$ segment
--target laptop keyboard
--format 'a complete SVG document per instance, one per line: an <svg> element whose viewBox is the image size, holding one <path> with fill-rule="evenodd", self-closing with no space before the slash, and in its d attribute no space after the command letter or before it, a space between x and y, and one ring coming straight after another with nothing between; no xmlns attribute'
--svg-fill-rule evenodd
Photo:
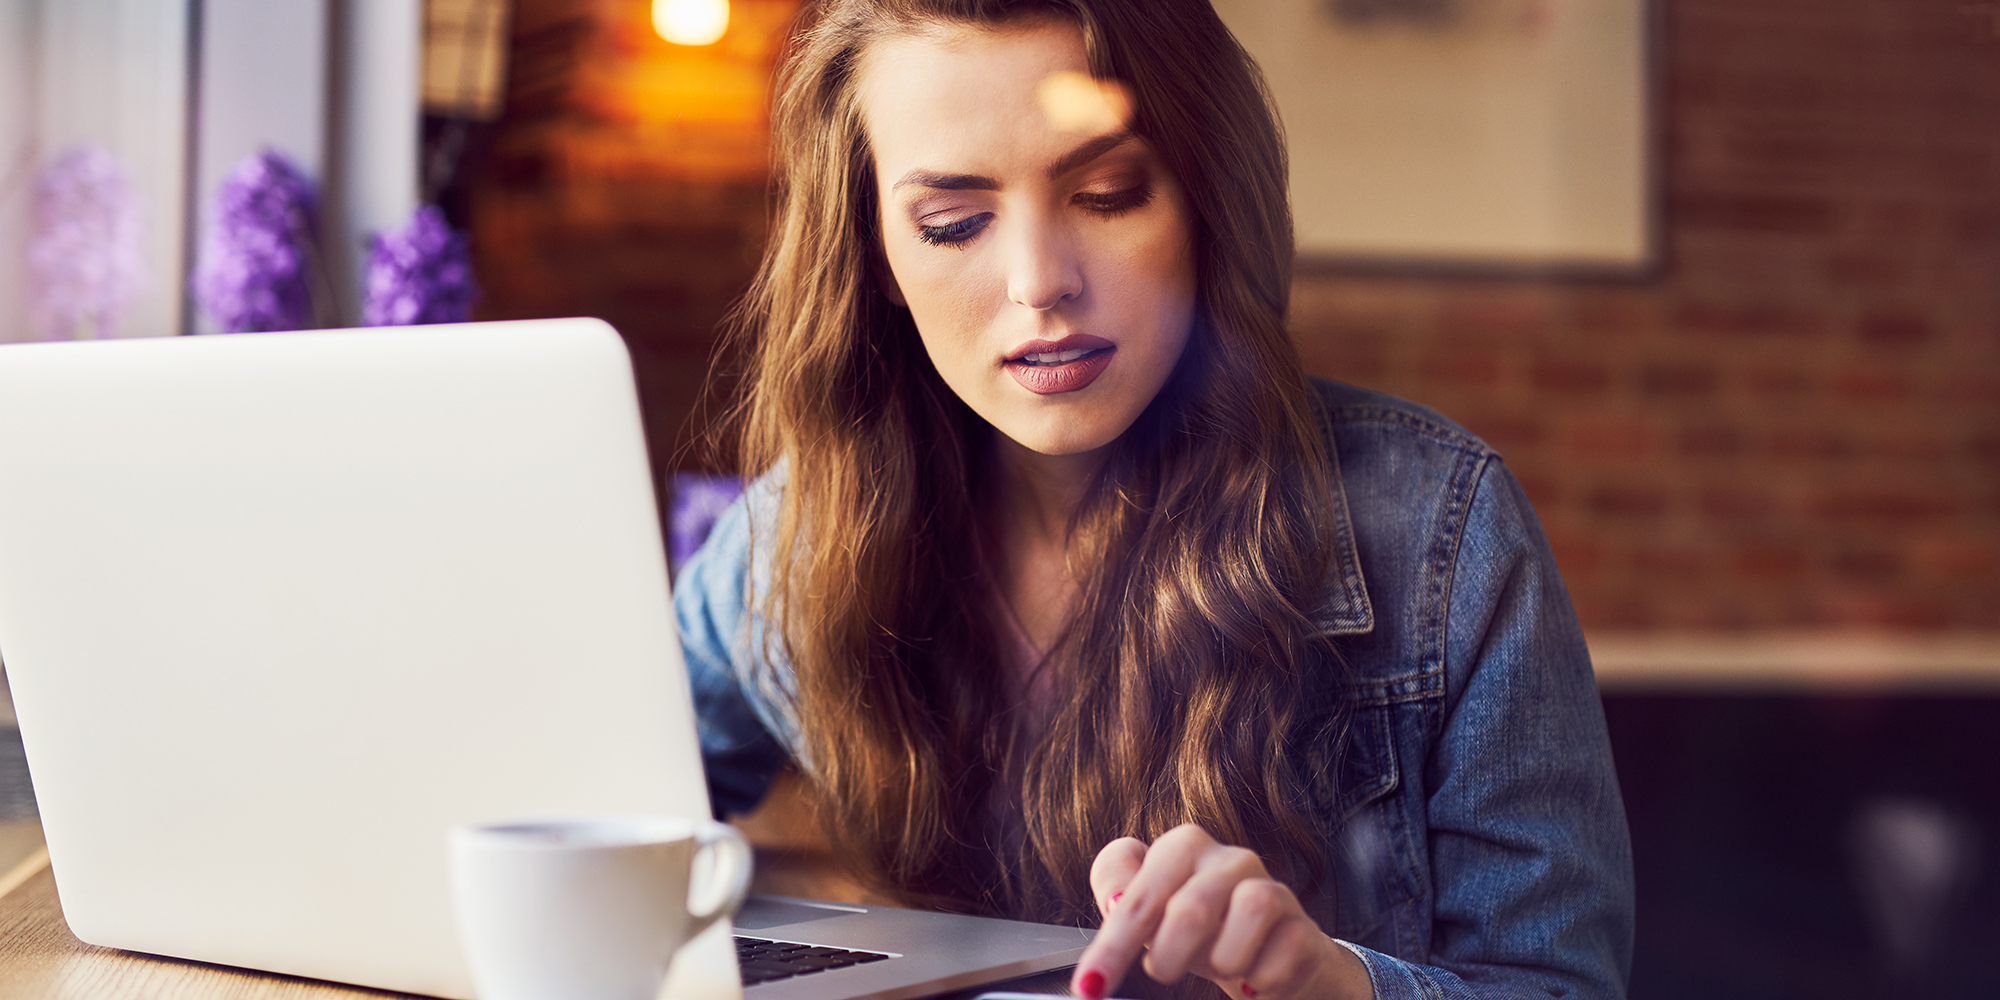
<svg viewBox="0 0 2000 1000"><path fill-rule="evenodd" d="M874 962L893 957L885 954L754 938L739 935L734 938L742 981L745 987L826 970Z"/></svg>

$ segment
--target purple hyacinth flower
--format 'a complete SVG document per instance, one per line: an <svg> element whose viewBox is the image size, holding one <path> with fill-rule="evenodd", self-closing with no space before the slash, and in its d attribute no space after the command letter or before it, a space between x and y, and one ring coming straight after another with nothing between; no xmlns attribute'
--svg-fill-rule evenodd
<svg viewBox="0 0 2000 1000"><path fill-rule="evenodd" d="M191 288L199 306L228 333L297 330L312 326L317 197L313 183L287 156L268 149L242 162L219 189L217 218L203 245Z"/></svg>
<svg viewBox="0 0 2000 1000"><path fill-rule="evenodd" d="M79 327L87 327L95 337L107 336L147 278L141 250L142 238L138 201L121 163L103 148L88 145L71 148L54 159L38 178L33 197L33 226L27 250L35 327L43 337L54 338L77 334Z"/></svg>
<svg viewBox="0 0 2000 1000"><path fill-rule="evenodd" d="M700 547L721 515L745 490L743 481L736 477L682 472L672 477L672 496L669 519L669 560L676 572Z"/></svg>
<svg viewBox="0 0 2000 1000"><path fill-rule="evenodd" d="M462 322L469 320L473 303L478 296L467 239L452 229L441 210L432 205L421 205L403 231L377 234L373 239L364 281L363 319L366 326L392 326Z"/></svg>

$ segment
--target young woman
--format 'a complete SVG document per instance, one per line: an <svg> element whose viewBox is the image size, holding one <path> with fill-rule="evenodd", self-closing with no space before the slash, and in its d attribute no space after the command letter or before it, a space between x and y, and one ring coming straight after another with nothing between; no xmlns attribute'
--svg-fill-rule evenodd
<svg viewBox="0 0 2000 1000"><path fill-rule="evenodd" d="M716 808L748 812L787 760L807 775L833 843L863 878L909 904L1102 926L1072 979L1082 997L1143 991L1146 979L1245 997L1621 996L1632 935L1628 841L1586 650L1545 541L1520 489L1492 451L1436 413L1377 394L1304 377L1285 328L1292 247L1282 142L1254 67L1204 0L832 0L817 7L784 64L774 126L781 211L761 273L740 317L753 363L738 428L755 484L682 573L677 597Z"/></svg>

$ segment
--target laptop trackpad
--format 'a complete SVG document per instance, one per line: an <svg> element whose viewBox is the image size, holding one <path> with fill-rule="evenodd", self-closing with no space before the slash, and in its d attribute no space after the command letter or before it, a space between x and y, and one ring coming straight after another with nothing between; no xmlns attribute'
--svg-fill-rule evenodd
<svg viewBox="0 0 2000 1000"><path fill-rule="evenodd" d="M859 911L855 908L832 905L820 906L781 901L765 897L753 896L747 899L733 921L735 930L757 930L852 914Z"/></svg>

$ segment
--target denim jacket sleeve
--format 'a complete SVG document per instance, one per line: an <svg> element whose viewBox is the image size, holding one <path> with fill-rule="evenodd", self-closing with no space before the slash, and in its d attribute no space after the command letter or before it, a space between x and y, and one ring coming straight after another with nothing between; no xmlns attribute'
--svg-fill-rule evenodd
<svg viewBox="0 0 2000 1000"><path fill-rule="evenodd" d="M1349 815L1368 824L1358 840L1389 862L1346 867L1343 875L1373 883L1335 886L1376 902L1380 912L1349 929L1335 918L1333 932L1367 964L1377 998L1622 998L1632 949L1632 879L1628 835L1588 652L1546 540L1519 484L1489 448L1429 411L1370 393L1326 384L1322 391L1337 408L1333 427L1373 609L1366 633L1350 635L1350 667L1362 681L1355 735L1380 745L1351 748L1371 771L1387 771L1392 785Z"/></svg>
<svg viewBox="0 0 2000 1000"><path fill-rule="evenodd" d="M675 609L696 712L698 733L712 809L717 818L752 811L791 755L781 737L795 731L778 707L783 701L766 696L768 677L759 678L758 664L763 661L750 573L751 511L772 495L769 483L759 482L720 517L701 548L684 564L674 586Z"/></svg>

